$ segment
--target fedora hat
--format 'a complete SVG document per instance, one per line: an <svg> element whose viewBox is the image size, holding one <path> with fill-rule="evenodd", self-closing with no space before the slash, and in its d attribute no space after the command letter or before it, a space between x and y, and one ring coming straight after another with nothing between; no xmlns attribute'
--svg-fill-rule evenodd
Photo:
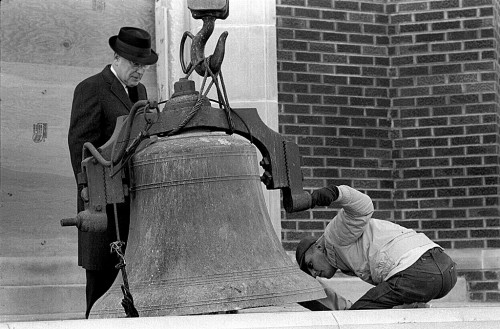
<svg viewBox="0 0 500 329"><path fill-rule="evenodd" d="M113 36L109 39L109 45L117 54L126 59L135 62L146 65L150 65L156 63L158 59L158 55L151 48L151 37L149 33L141 29L133 27L122 27L117 35Z"/></svg>

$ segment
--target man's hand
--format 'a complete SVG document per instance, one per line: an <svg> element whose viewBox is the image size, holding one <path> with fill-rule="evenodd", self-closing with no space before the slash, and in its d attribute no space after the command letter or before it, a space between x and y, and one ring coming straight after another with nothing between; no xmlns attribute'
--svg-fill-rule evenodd
<svg viewBox="0 0 500 329"><path fill-rule="evenodd" d="M339 192L337 186L331 185L330 186L319 189L312 192L312 209L316 206L328 206L334 201L338 198Z"/></svg>

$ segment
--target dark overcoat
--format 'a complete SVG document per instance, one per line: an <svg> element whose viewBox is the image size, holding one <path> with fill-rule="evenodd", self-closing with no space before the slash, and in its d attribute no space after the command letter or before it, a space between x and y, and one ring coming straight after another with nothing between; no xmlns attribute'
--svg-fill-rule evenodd
<svg viewBox="0 0 500 329"><path fill-rule="evenodd" d="M97 148L106 143L112 135L116 124L116 120L119 116L128 115L133 104L130 100L123 86L111 70L108 64L102 72L88 78L77 85L74 92L68 137L68 141L71 161L75 177L81 171L82 149L84 143L89 142ZM88 270L100 270L113 269L117 262L117 258L110 253L110 243L117 240L112 205L108 205L106 210L108 217L108 228L106 232L100 233L78 231L78 264ZM125 241L128 234L129 218L129 203L118 204L118 213L121 239ZM146 87L140 83L137 87L138 99L143 100L147 99ZM80 195L81 185L77 188L77 211L84 211L84 204Z"/></svg>

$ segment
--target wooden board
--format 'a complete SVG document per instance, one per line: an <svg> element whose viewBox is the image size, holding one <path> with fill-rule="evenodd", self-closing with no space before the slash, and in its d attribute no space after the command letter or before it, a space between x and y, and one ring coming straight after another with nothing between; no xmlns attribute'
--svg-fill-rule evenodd
<svg viewBox="0 0 500 329"><path fill-rule="evenodd" d="M108 38L118 33L120 26L133 26L140 27L151 33L153 41L155 40L154 29L154 1L148 0L136 0L130 1L112 0L2 0L1 15L2 61L13 62L49 64L100 68L109 61L112 55L108 43Z"/></svg>
<svg viewBox="0 0 500 329"><path fill-rule="evenodd" d="M116 35L122 26L137 26L149 31L155 41L154 1L148 0L123 1L123 0L3 0L1 4L1 60L0 64L1 120L1 159L0 256L76 255L76 228L63 228L59 226L59 219L76 215L75 185L71 168L67 143L67 134L74 88L82 79L99 72L112 60L113 53L108 43L109 36ZM157 99L156 67L152 66L143 79L151 99ZM47 136L45 140L35 142L33 135L33 125L39 123L46 124Z"/></svg>

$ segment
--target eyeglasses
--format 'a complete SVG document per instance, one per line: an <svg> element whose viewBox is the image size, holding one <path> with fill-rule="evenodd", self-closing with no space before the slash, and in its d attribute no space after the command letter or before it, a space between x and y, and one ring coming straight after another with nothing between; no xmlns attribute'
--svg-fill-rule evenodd
<svg viewBox="0 0 500 329"><path fill-rule="evenodd" d="M144 69L147 70L150 66L151 65L146 65L135 62L133 62L129 60L126 61L136 70L140 69Z"/></svg>

